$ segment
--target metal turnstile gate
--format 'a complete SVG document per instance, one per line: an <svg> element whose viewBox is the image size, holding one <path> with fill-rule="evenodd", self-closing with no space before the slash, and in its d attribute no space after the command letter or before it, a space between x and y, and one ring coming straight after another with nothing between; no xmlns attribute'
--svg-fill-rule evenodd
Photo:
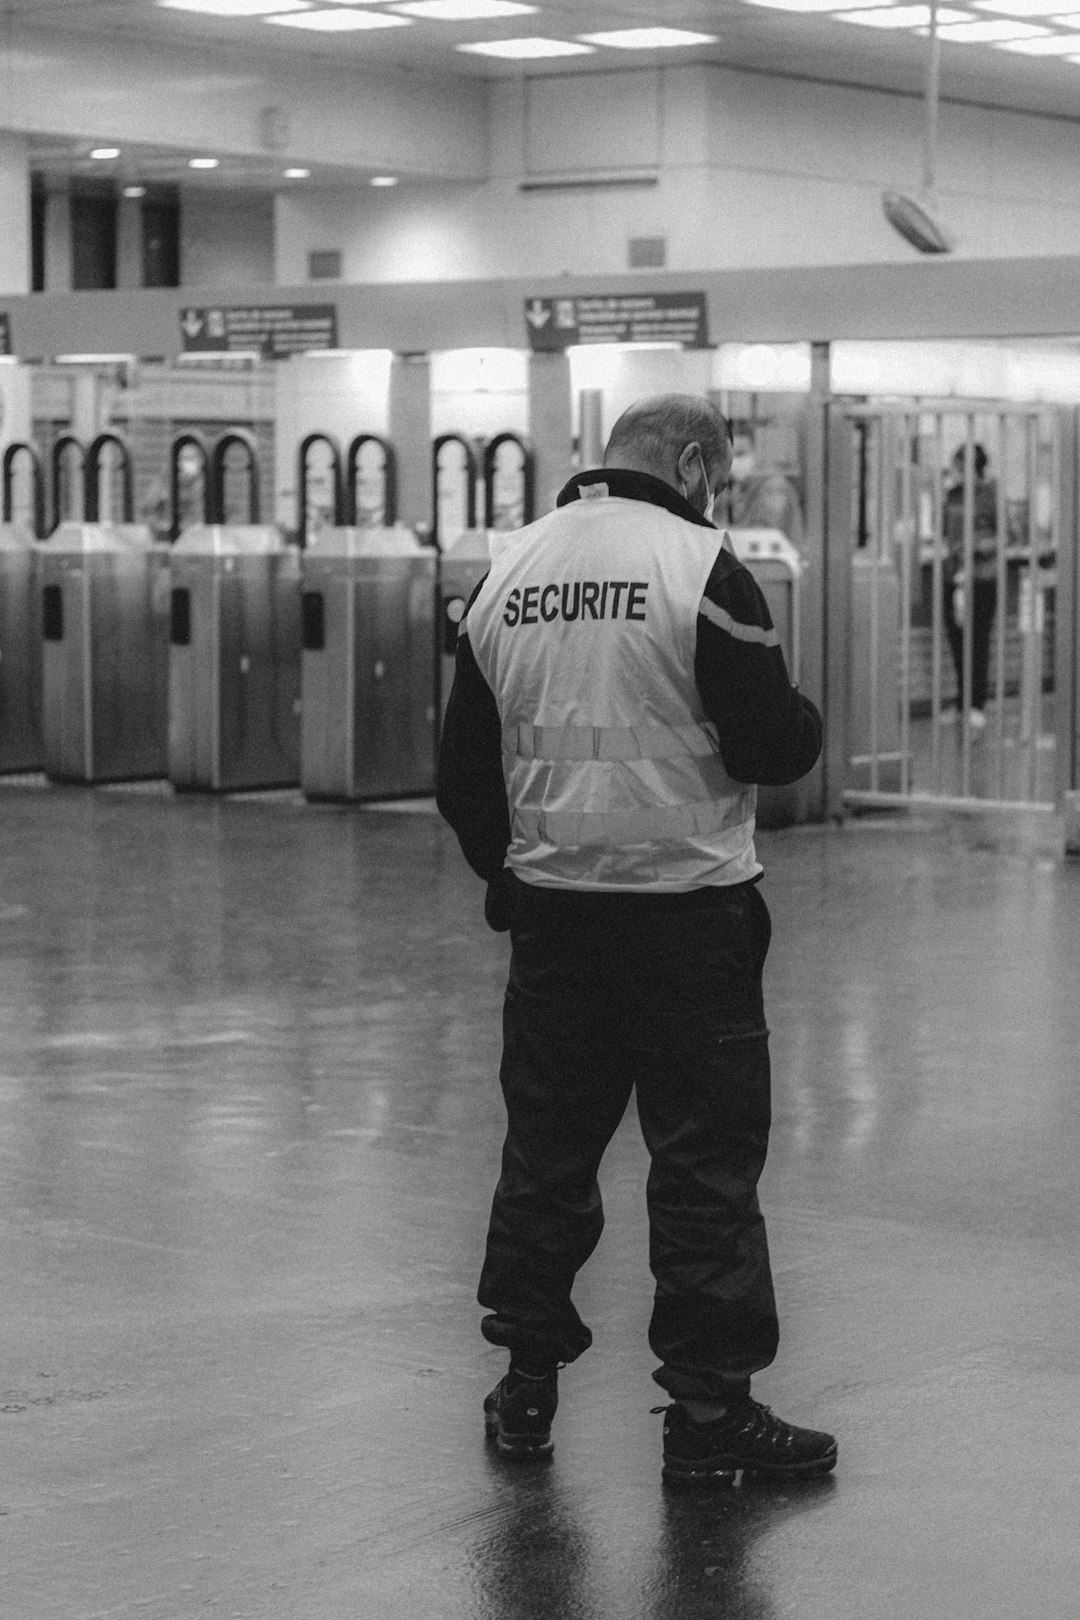
<svg viewBox="0 0 1080 1620"><path fill-rule="evenodd" d="M833 404L829 456L829 551L846 575L830 597L834 624L846 608L845 740L842 746L843 803L854 809L924 802L965 807L1059 806L1072 783L1075 536L1070 480L1075 478L1076 413L1056 408L979 401L909 402L886 405ZM1063 557L1071 586L1057 589Z"/></svg>

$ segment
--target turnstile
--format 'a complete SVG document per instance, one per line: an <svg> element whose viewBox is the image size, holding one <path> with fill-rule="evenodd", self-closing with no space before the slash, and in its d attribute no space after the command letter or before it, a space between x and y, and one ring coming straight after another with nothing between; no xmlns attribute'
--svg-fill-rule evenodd
<svg viewBox="0 0 1080 1620"><path fill-rule="evenodd" d="M300 747L301 578L299 553L272 525L196 525L180 536L170 552L171 600L169 645L168 776L180 790L232 791L293 785L299 781Z"/></svg>
<svg viewBox="0 0 1080 1620"><path fill-rule="evenodd" d="M436 691L435 642L436 553L405 528L324 527L304 554L301 783L308 799L361 800L429 793L434 790Z"/></svg>
<svg viewBox="0 0 1080 1620"><path fill-rule="evenodd" d="M739 559L753 575L764 595L785 656L791 681L799 683L801 663L800 586L802 566L798 551L780 530L766 528L728 529L732 547ZM757 799L757 824L765 829L786 826L809 820L809 778L786 786L759 785Z"/></svg>
<svg viewBox="0 0 1080 1620"><path fill-rule="evenodd" d="M40 770L42 762L41 701L42 644L34 535L23 524L0 523L0 773Z"/></svg>
<svg viewBox="0 0 1080 1620"><path fill-rule="evenodd" d="M439 676L440 720L445 711L454 675L457 639L461 622L472 594L491 567L490 536L487 530L470 529L464 532L441 556L439 574Z"/></svg>
<svg viewBox="0 0 1080 1620"><path fill-rule="evenodd" d="M0 773L40 770L42 760L41 727L41 616L38 599L37 568L34 541L44 534L44 480L39 451L31 442L17 441L6 446L2 459L2 502L0 528ZM16 462L27 461L31 475L30 502L20 521L15 519L14 491Z"/></svg>
<svg viewBox="0 0 1080 1620"><path fill-rule="evenodd" d="M42 626L42 740L45 773L55 781L87 783L157 777L166 773L168 650L168 553L142 524L62 523L49 541L37 544Z"/></svg>

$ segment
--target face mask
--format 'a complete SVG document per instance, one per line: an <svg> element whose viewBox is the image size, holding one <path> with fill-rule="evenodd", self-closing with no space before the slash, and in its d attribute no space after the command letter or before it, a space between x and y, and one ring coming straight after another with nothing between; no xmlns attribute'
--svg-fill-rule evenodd
<svg viewBox="0 0 1080 1620"><path fill-rule="evenodd" d="M712 523L716 496L711 490L707 496L706 502L701 514L707 523ZM709 485L708 476L702 453L699 450L699 459L701 467L704 488L709 492ZM689 492L684 480L680 479L683 497L690 505Z"/></svg>

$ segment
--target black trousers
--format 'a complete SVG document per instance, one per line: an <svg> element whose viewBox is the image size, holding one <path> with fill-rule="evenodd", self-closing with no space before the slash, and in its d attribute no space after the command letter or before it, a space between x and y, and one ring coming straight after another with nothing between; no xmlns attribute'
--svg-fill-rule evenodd
<svg viewBox="0 0 1080 1620"><path fill-rule="evenodd" d="M972 603L972 683L971 702L974 709L983 710L988 697L990 656L993 624L997 605L997 584L994 579L974 579ZM958 704L961 709L966 708L963 657L963 616L957 617L954 602L956 570L949 570L943 575L944 613L946 630L957 679Z"/></svg>
<svg viewBox="0 0 1080 1620"><path fill-rule="evenodd" d="M590 893L537 888L510 878L512 959L505 1001L501 1078L508 1124L478 1297L488 1312L481 1331L524 1365L576 1359L593 1341L570 1299L575 1277L599 1241L604 1221L597 1176L602 1156L636 1088L639 1121L652 1162L647 1183L651 1267L656 1284L648 1341L662 1364L652 1376L675 1397L723 1397L771 1362L777 1350L778 1326L765 1229L755 1190L766 1158L770 1118L770 1074L761 977L772 930L766 905L755 883L674 895Z"/></svg>

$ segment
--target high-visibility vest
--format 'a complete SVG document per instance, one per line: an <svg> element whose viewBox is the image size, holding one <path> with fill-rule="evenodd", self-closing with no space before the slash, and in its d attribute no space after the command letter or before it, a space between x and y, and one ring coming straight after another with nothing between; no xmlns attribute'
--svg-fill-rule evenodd
<svg viewBox="0 0 1080 1620"><path fill-rule="evenodd" d="M698 610L722 540L715 530L696 525L645 501L609 496L603 484L526 528L495 539L490 573L462 623L482 674L494 693L502 725L502 756L511 820L507 866L519 878L535 885L588 890L680 891L745 881L762 871L754 850L756 787L734 782L723 765L714 728L704 713L694 676Z"/></svg>

